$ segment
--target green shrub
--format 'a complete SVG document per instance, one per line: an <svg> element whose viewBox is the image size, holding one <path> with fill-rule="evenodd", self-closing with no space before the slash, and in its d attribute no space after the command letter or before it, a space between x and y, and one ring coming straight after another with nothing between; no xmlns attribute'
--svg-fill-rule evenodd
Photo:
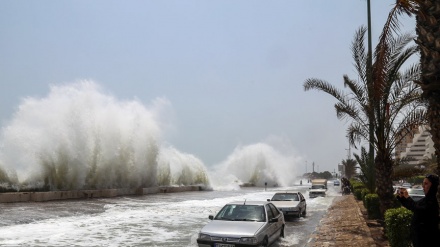
<svg viewBox="0 0 440 247"><path fill-rule="evenodd" d="M363 202L365 206L365 196L368 194L370 194L370 192L367 188L363 188L362 190L361 188L361 197L363 201Z"/></svg>
<svg viewBox="0 0 440 247"><path fill-rule="evenodd" d="M385 223L386 235L391 247L404 247L411 246L410 231L410 224L413 213L409 210L403 207L398 208L388 209L385 213Z"/></svg>
<svg viewBox="0 0 440 247"><path fill-rule="evenodd" d="M381 216L380 211L380 205L379 196L376 194L366 194L364 198L364 203L365 207L367 210L368 218L371 219L380 219Z"/></svg>
<svg viewBox="0 0 440 247"><path fill-rule="evenodd" d="M362 182L356 181L355 181L351 182L352 191L353 190L365 188L365 186Z"/></svg>
<svg viewBox="0 0 440 247"><path fill-rule="evenodd" d="M351 184L351 188L354 195L357 200L362 200L362 189L366 188L365 187L365 185L361 182L357 181L353 181Z"/></svg>

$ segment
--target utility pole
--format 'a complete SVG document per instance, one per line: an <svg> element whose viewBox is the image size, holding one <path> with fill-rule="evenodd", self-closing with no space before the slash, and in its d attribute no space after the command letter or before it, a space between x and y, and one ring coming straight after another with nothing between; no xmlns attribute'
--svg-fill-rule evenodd
<svg viewBox="0 0 440 247"><path fill-rule="evenodd" d="M350 144L348 149L344 149L348 151L347 155L347 159L351 159L351 147Z"/></svg>
<svg viewBox="0 0 440 247"><path fill-rule="evenodd" d="M367 23L368 33L368 47L367 70L367 83L368 97L370 108L373 109L374 101L373 94L373 90L372 67L372 40L371 9L371 5L370 0L367 0L367 19L368 25ZM374 141L374 129L375 129L373 117L374 113L374 110L370 110L369 115L369 154L370 162L374 160L374 152L375 154L373 139Z"/></svg>

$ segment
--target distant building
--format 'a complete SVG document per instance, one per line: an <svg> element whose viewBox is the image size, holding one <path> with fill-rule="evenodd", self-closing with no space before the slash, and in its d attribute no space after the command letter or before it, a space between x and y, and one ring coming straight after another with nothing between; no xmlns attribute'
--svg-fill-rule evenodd
<svg viewBox="0 0 440 247"><path fill-rule="evenodd" d="M409 158L408 164L413 165L418 165L423 162L423 160L430 158L435 151L434 146L428 126L419 126L418 128L414 128L410 133L406 135L402 141L396 146L395 152L395 156L402 159L405 158Z"/></svg>

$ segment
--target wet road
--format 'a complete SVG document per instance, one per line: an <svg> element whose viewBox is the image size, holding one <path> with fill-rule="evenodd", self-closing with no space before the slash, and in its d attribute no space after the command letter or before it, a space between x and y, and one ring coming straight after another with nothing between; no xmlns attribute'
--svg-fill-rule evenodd
<svg viewBox="0 0 440 247"><path fill-rule="evenodd" d="M285 231L285 238L272 245L273 247L286 246L305 246L311 234L314 230L335 196L340 196L339 188L329 184L328 197L310 199L307 192L309 185L305 185L286 188L245 188L233 191L210 191L158 194L133 197L123 197L107 199L97 199L35 203L14 203L0 204L0 246L197 246L196 241L198 231L209 221L208 216L214 215L225 203L236 200L265 200L272 197L275 191L290 189L300 191L305 195L307 202L307 215L303 218L288 218Z"/></svg>

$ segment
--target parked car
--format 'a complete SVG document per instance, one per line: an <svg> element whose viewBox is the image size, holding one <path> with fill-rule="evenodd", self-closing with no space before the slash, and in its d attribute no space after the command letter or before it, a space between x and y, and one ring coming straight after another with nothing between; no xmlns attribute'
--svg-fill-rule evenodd
<svg viewBox="0 0 440 247"><path fill-rule="evenodd" d="M340 186L340 181L338 180L334 180L333 184L334 182L334 186Z"/></svg>
<svg viewBox="0 0 440 247"><path fill-rule="evenodd" d="M197 241L199 247L210 247L214 246L219 247L250 246L268 246L284 235L285 222L283 213L278 210L275 205L270 202L260 201L243 201L239 202L234 202L226 204L215 216L210 215L209 218L211 221L200 230Z"/></svg>
<svg viewBox="0 0 440 247"><path fill-rule="evenodd" d="M295 216L299 218L299 217L307 215L306 214L306 210L307 206L305 197L300 192L292 191L287 191L283 192L279 192L275 193L271 199L268 199L268 201L272 202L279 210L283 212L284 216Z"/></svg>
<svg viewBox="0 0 440 247"><path fill-rule="evenodd" d="M408 191L408 195L415 201L417 201L421 199L426 196L425 195L423 189L408 188L407 191Z"/></svg>
<svg viewBox="0 0 440 247"><path fill-rule="evenodd" d="M406 188L410 188L413 186L409 183L402 183L401 187Z"/></svg>

